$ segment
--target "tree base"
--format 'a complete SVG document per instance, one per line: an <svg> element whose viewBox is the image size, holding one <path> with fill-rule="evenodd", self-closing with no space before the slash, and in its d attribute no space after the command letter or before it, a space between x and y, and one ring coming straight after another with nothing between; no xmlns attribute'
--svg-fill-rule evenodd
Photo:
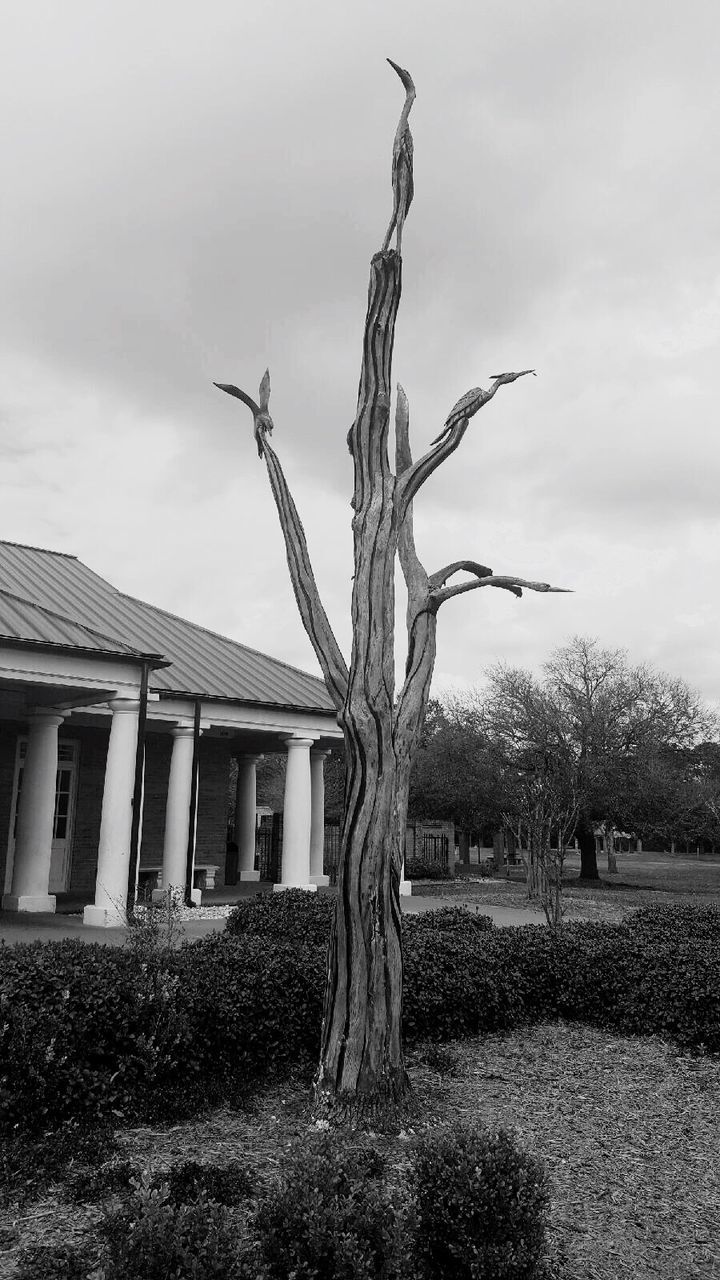
<svg viewBox="0 0 720 1280"><path fill-rule="evenodd" d="M316 1123L327 1123L331 1128L386 1133L396 1133L407 1124L407 1114L412 1096L412 1085L404 1067L395 1071L390 1078L383 1080L376 1091L364 1093L348 1090L336 1090L332 1084L318 1079L315 1084L313 1118Z"/></svg>

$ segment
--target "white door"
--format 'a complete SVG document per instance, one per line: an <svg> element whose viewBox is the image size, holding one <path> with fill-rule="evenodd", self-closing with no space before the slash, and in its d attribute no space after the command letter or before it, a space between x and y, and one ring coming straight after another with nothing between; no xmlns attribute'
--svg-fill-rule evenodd
<svg viewBox="0 0 720 1280"><path fill-rule="evenodd" d="M73 824L77 786L79 742L60 739L58 747L58 767L56 778L51 865L48 892L52 894L64 892L69 888L70 878ZM7 864L6 893L11 882L17 823L18 803L22 788L23 769L27 748L27 738L19 738L18 745Z"/></svg>

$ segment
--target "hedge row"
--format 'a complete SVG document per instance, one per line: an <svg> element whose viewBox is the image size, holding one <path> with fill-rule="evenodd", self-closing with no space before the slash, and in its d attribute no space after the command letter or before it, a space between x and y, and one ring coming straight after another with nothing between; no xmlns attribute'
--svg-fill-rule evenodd
<svg viewBox="0 0 720 1280"><path fill-rule="evenodd" d="M228 931L174 951L141 952L70 941L0 948L0 1128L42 1131L66 1121L179 1116L231 1097L271 1071L314 1062L318 1048L330 916L326 900L288 894L256 899L230 921ZM720 909L642 910L622 924L572 924L555 934L541 926L496 930L485 917L450 908L406 919L405 936L404 1026L407 1039L445 1040L555 1018L585 1022L623 1033L662 1034L686 1048L720 1053Z"/></svg>

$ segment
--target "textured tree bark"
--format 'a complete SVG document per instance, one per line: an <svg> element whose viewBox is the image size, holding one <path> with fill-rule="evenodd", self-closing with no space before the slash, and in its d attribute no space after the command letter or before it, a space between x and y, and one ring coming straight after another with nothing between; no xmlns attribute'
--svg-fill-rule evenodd
<svg viewBox="0 0 720 1280"><path fill-rule="evenodd" d="M402 953L399 884L408 778L398 759L394 739L394 568L398 539L393 500L395 481L389 467L388 446L391 366L395 323L401 290L401 262L393 249L376 254L372 261L357 413L348 440L354 463L353 523L355 572L352 599L353 644L346 698L341 715L348 760L344 818L341 829L337 909L334 936L330 950L319 1073L316 1084L316 1108L350 1123L373 1119L378 1111L400 1103L408 1085L402 1051Z"/></svg>

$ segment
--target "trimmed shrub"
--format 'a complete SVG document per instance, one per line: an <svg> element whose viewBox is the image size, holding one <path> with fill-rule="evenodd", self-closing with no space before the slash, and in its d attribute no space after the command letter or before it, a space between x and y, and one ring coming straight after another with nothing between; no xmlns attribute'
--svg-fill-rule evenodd
<svg viewBox="0 0 720 1280"><path fill-rule="evenodd" d="M493 928L493 918L461 907L445 907L434 910L405 915L402 920L404 937L412 936L439 931L445 933L461 934L472 938L479 933Z"/></svg>
<svg viewBox="0 0 720 1280"><path fill-rule="evenodd" d="M240 1097L271 1072L312 1069L318 1053L326 972L326 944L317 940L327 903L309 925L316 897L300 893L301 907L285 893L246 912L256 923L243 932L215 935L172 951L141 953L77 941L0 948L0 1139L5 1182L28 1182L49 1165L42 1153L27 1160L27 1138L52 1129L66 1133L51 1155L57 1169L76 1157L62 1147L92 1126L184 1117ZM494 930L488 918L456 907L404 918L404 1026L407 1039L441 1041L559 1017L624 1033L663 1035L687 1049L720 1053L720 911L714 908L642 909L623 924L574 923L554 932L542 926ZM259 929L262 919L273 920L267 936Z"/></svg>
<svg viewBox="0 0 720 1280"><path fill-rule="evenodd" d="M508 1133L502 1130L493 1135L455 1125L420 1141L415 1152L412 1179L416 1215L415 1248L418 1273L429 1278L452 1276L460 1280L530 1280L545 1273L546 1243L546 1218L549 1205L548 1178L540 1162L520 1150Z"/></svg>
<svg viewBox="0 0 720 1280"><path fill-rule="evenodd" d="M295 1153L288 1163L280 1189L271 1193L258 1210L254 1226L265 1276L272 1280L350 1280L387 1280L402 1275L399 1208L380 1180L384 1162L370 1151L361 1159L357 1150L337 1146L337 1137L327 1137Z"/></svg>
<svg viewBox="0 0 720 1280"><path fill-rule="evenodd" d="M426 863L418 860L407 860L405 864L405 878L411 881L437 881L454 879L453 873L445 862Z"/></svg>
<svg viewBox="0 0 720 1280"><path fill-rule="evenodd" d="M335 895L310 893L300 889L288 889L280 893L262 893L242 901L228 916L225 931L226 936L260 936L265 939L282 940L301 939L307 944L327 945L335 912Z"/></svg>

